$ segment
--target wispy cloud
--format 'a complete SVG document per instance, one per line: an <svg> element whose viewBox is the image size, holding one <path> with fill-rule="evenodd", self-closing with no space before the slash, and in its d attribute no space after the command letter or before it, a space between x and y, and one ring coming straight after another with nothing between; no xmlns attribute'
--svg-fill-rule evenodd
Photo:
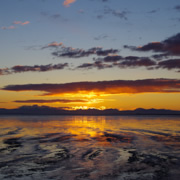
<svg viewBox="0 0 180 180"><path fill-rule="evenodd" d="M76 69L91 69L96 68L100 70L102 69L111 68L133 68L144 67L148 70L165 69L172 70L179 70L175 72L180 72L180 59L167 59L159 61L160 60L156 61L155 60L148 57L144 57L132 56L123 57L118 55L114 56L107 56L103 58L99 58L95 59L94 57L95 62L91 63L84 63L76 67Z"/></svg>
<svg viewBox="0 0 180 180"><path fill-rule="evenodd" d="M77 0L65 0L63 3L64 6L69 7L71 3L73 3Z"/></svg>
<svg viewBox="0 0 180 180"><path fill-rule="evenodd" d="M11 24L14 24L9 26L4 26L0 28L4 30L11 29L16 29L17 27L17 25L22 25L23 26L28 24L31 22L27 21L23 22L19 21L15 21Z"/></svg>
<svg viewBox="0 0 180 180"><path fill-rule="evenodd" d="M159 9L155 9L150 11L149 11L146 13L152 14L156 13L160 10Z"/></svg>
<svg viewBox="0 0 180 180"><path fill-rule="evenodd" d="M119 94L128 93L132 94L141 93L180 93L180 80L176 79L144 79L142 80L121 80L107 81L85 82L76 82L60 84L34 84L14 85L10 85L6 86L0 90L13 91L42 91L44 96L49 95L67 94L72 93L72 94L77 93L81 93L79 94L86 93L84 94L93 93L97 95L106 94Z"/></svg>
<svg viewBox="0 0 180 180"><path fill-rule="evenodd" d="M100 61L97 61L93 63L84 63L76 68L79 69L90 69L94 68L101 69L112 68L113 66L114 65L104 63Z"/></svg>
<svg viewBox="0 0 180 180"><path fill-rule="evenodd" d="M104 8L102 13L98 15L97 16L98 19L102 19L103 17L107 15L111 15L121 19L127 20L128 19L127 16L128 12L124 10L123 11L119 10L116 10L109 7L106 7Z"/></svg>
<svg viewBox="0 0 180 180"><path fill-rule="evenodd" d="M13 24L20 25L26 25L30 23L29 21L22 22L20 21L14 21Z"/></svg>
<svg viewBox="0 0 180 180"><path fill-rule="evenodd" d="M77 69L90 69L94 68L101 69L112 68L116 67L121 68L130 68L145 67L149 69L155 67L156 63L155 61L150 59L147 57L141 57L131 56L127 57L117 56L108 56L104 58L100 58L96 59L96 61L92 63L85 63L81 65L78 66Z"/></svg>
<svg viewBox="0 0 180 180"><path fill-rule="evenodd" d="M83 14L86 12L82 9L81 8L78 12L78 13Z"/></svg>
<svg viewBox="0 0 180 180"><path fill-rule="evenodd" d="M12 25L7 27L5 26L4 26L0 28L4 30L11 29L16 29L16 27Z"/></svg>
<svg viewBox="0 0 180 180"><path fill-rule="evenodd" d="M47 48L51 48L54 47L52 48L57 47L55 48L62 46L64 44L62 42L58 43L59 42L54 42L50 43L47 45L41 48L43 49Z"/></svg>
<svg viewBox="0 0 180 180"><path fill-rule="evenodd" d="M115 54L119 52L119 50L117 49L106 49L104 50L103 48L99 47L94 47L87 50L76 48L61 46L60 49L57 50L53 52L52 53L53 56L59 57L76 58L87 57L91 55L104 56L106 56L110 54ZM48 46L51 47L53 46ZM47 46L46 47L47 49Z"/></svg>
<svg viewBox="0 0 180 180"><path fill-rule="evenodd" d="M61 21L62 22L66 22L69 20L66 18L61 14L59 12L52 14L48 12L44 11L43 11L39 13L41 14L41 16L50 20L50 21L54 20L57 21L57 19L59 23Z"/></svg>
<svg viewBox="0 0 180 180"><path fill-rule="evenodd" d="M136 60L126 60L118 64L119 67L124 67L122 68L127 67L139 67L143 66L148 67L156 65L156 63L152 60L148 58L139 58Z"/></svg>
<svg viewBox="0 0 180 180"><path fill-rule="evenodd" d="M180 5L178 5L174 7L174 9L180 12Z"/></svg>
<svg viewBox="0 0 180 180"><path fill-rule="evenodd" d="M96 37L95 36L94 40L100 40L107 39L109 37L106 35L100 35Z"/></svg>

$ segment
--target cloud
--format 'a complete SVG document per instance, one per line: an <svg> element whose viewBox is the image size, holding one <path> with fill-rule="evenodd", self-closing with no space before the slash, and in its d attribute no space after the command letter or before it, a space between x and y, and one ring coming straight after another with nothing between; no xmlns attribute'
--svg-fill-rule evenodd
<svg viewBox="0 0 180 180"><path fill-rule="evenodd" d="M112 68L113 66L113 65L102 63L101 61L97 61L93 63L85 63L77 67L77 69L85 69L83 68L87 69L90 69L95 68L99 69Z"/></svg>
<svg viewBox="0 0 180 180"><path fill-rule="evenodd" d="M110 0L99 0L99 1L104 2L108 2ZM90 0L92 1L96 1L98 0Z"/></svg>
<svg viewBox="0 0 180 180"><path fill-rule="evenodd" d="M59 14L55 14L51 16L52 18L56 19L61 18L61 15Z"/></svg>
<svg viewBox="0 0 180 180"><path fill-rule="evenodd" d="M0 69L0 77L2 75L6 75L10 74L10 72L8 68L2 68L4 69Z"/></svg>
<svg viewBox="0 0 180 180"><path fill-rule="evenodd" d="M118 94L129 93L133 94L138 93L180 93L180 80L178 79L145 79L141 80L118 80L110 81L82 82L76 82L60 84L35 84L13 85L8 85L1 89L2 90L19 92L20 91L42 91L44 96L48 95L52 95L65 94L69 93L71 94L78 93L82 94L93 93L97 95L106 94Z"/></svg>
<svg viewBox="0 0 180 180"><path fill-rule="evenodd" d="M15 73L30 72L30 71L33 72L43 72L55 70L60 70L66 68L64 67L68 67L68 63L63 63L61 64L56 64L52 65L52 64L45 65L41 65L27 66L17 65L10 68L0 69L0 75L6 75Z"/></svg>
<svg viewBox="0 0 180 180"><path fill-rule="evenodd" d="M97 15L97 19L103 19L104 16L102 15Z"/></svg>
<svg viewBox="0 0 180 180"><path fill-rule="evenodd" d="M50 43L46 46L42 47L42 49L55 47L56 48L62 46L64 44L62 42L58 43L57 42L54 42Z"/></svg>
<svg viewBox="0 0 180 180"><path fill-rule="evenodd" d="M58 22L62 21L63 22L67 22L68 20L68 19L63 17L60 13L50 14L49 12L43 11L39 13L42 14L40 15L46 18L48 18L52 23L52 20L58 20Z"/></svg>
<svg viewBox="0 0 180 180"><path fill-rule="evenodd" d="M126 68L130 67L132 68L144 66L149 68L149 66L155 66L156 64L156 62L155 61L150 59L151 58L146 57L130 56L124 57L117 55L113 55L115 56L107 56L103 58L98 58L94 60L97 62L101 62L110 63L109 65L101 63L103 64L101 65L105 65L100 69L113 67ZM78 66L82 68L84 66ZM92 66L95 67L97 66Z"/></svg>
<svg viewBox="0 0 180 180"><path fill-rule="evenodd" d="M83 100L75 100L63 99L59 99L47 100L38 99L34 100L17 100L12 102L21 103L86 103L89 101Z"/></svg>
<svg viewBox="0 0 180 180"><path fill-rule="evenodd" d="M108 49L104 49L101 47L93 47L86 50L81 48L76 48L65 46L62 42L58 43L57 42L53 42L46 45L41 48L42 49L43 49L55 47L56 48L54 52L50 53L54 56L57 57L76 58L87 57L92 55L101 56L106 56L114 54L114 55L118 53L120 51L117 49L111 49L113 48Z"/></svg>
<svg viewBox="0 0 180 180"><path fill-rule="evenodd" d="M122 19L127 20L126 14L128 13L126 11L122 11L121 13L121 11L111 10L112 15L113 15Z"/></svg>
<svg viewBox="0 0 180 180"><path fill-rule="evenodd" d="M159 54L151 55L153 56L151 57L158 61L163 59L164 58L168 58L169 56L169 54L167 53L163 53Z"/></svg>
<svg viewBox="0 0 180 180"><path fill-rule="evenodd" d="M153 10L147 12L151 14L158 12L159 9L155 9Z"/></svg>
<svg viewBox="0 0 180 180"><path fill-rule="evenodd" d="M63 43L51 42L53 43L48 44L48 47L57 47L62 46Z"/></svg>
<svg viewBox="0 0 180 180"><path fill-rule="evenodd" d="M169 55L179 56L180 54L180 33L177 34L161 42L152 42L142 46L138 47L128 46L124 46L125 48L129 48L129 49L138 51L142 51L146 52L147 51L151 51L165 53Z"/></svg>
<svg viewBox="0 0 180 180"><path fill-rule="evenodd" d="M100 47L94 47L87 50L76 48L61 46L61 49L58 50L53 52L52 53L53 56L59 57L76 58L87 57L91 55L104 56L106 56L110 54L115 54L120 51L117 49L105 49L105 50Z"/></svg>
<svg viewBox="0 0 180 180"><path fill-rule="evenodd" d="M22 22L20 21L14 21L13 24L19 25L17 24L22 25L26 25L30 23L29 21Z"/></svg>
<svg viewBox="0 0 180 180"><path fill-rule="evenodd" d="M11 24L15 24L14 25L6 26L1 27L1 29L5 30L10 29L16 29L17 27L15 25L22 25L23 26L28 24L31 22L27 21L23 22L19 21L15 21Z"/></svg>
<svg viewBox="0 0 180 180"><path fill-rule="evenodd" d="M159 62L157 68L161 68L170 70L173 69L179 69L180 71L180 59L168 59L170 60L166 60Z"/></svg>
<svg viewBox="0 0 180 180"><path fill-rule="evenodd" d="M31 71L43 72L48 71L54 70L63 69L68 66L68 63L63 63L65 64L56 64L54 65L50 64L46 65L42 65L26 66L22 66L18 65L11 68L12 72L17 73Z"/></svg>
<svg viewBox="0 0 180 180"><path fill-rule="evenodd" d="M82 9L81 8L78 12L78 13L83 14L86 12Z"/></svg>
<svg viewBox="0 0 180 180"><path fill-rule="evenodd" d="M4 70L0 69L0 75L3 75L3 71Z"/></svg>
<svg viewBox="0 0 180 180"><path fill-rule="evenodd" d="M143 66L147 67L157 65L155 64L157 63L152 60L148 58L139 58L136 60L126 60L120 63L119 62L119 67L138 67Z"/></svg>
<svg viewBox="0 0 180 180"><path fill-rule="evenodd" d="M97 15L98 20L99 19L103 19L102 18L107 15L112 15L118 18L126 20L128 19L127 16L128 11L127 13L127 11L123 11L112 9L108 7L105 7L103 10L102 14Z"/></svg>
<svg viewBox="0 0 180 180"><path fill-rule="evenodd" d="M141 58L143 59L139 59L135 61L127 60L120 62L115 61L113 62L104 63L101 61L97 61L93 63L83 63L83 64L78 66L77 69L90 69L94 68L101 69L112 68L116 67L123 68L130 68L143 67L143 66L148 68L150 71L150 69L154 69L153 66L154 68L156 64L157 63L152 60L148 58L143 58L145 59ZM116 60L115 58L114 60Z"/></svg>
<svg viewBox="0 0 180 180"><path fill-rule="evenodd" d="M3 26L3 27L0 28L4 30L11 29L16 29L16 27L12 25L8 27Z"/></svg>
<svg viewBox="0 0 180 180"><path fill-rule="evenodd" d="M115 62L119 61L123 59L123 57L118 55L113 55L115 56L107 56L103 58L103 61L106 62Z"/></svg>
<svg viewBox="0 0 180 180"><path fill-rule="evenodd" d="M180 12L180 5L178 5L174 7L174 9Z"/></svg>
<svg viewBox="0 0 180 180"><path fill-rule="evenodd" d="M103 40L108 38L108 36L106 35L100 35L96 37L95 36L94 40Z"/></svg>
<svg viewBox="0 0 180 180"><path fill-rule="evenodd" d="M73 3L77 0L65 0L63 4L64 6L69 7L71 3Z"/></svg>
<svg viewBox="0 0 180 180"><path fill-rule="evenodd" d="M96 55L101 56L106 56L110 54L115 54L119 52L119 50L115 49L110 49L104 50L100 49L96 51Z"/></svg>

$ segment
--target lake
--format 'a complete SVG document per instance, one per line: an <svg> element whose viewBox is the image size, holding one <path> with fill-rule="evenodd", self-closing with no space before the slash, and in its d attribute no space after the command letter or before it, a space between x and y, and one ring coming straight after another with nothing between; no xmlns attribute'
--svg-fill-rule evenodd
<svg viewBox="0 0 180 180"><path fill-rule="evenodd" d="M23 179L22 180L40 179L46 180L51 179L56 180L136 180L177 180L180 175L180 117L176 116L0 116L0 179L15 180Z"/></svg>

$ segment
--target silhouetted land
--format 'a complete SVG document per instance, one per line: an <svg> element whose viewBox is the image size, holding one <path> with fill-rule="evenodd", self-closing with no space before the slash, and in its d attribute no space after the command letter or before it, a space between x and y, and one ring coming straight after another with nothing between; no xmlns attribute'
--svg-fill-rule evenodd
<svg viewBox="0 0 180 180"><path fill-rule="evenodd" d="M171 110L163 109L147 109L139 108L134 110L130 110L120 111L116 109L110 109L100 110L96 109L78 110L65 110L60 108L56 108L47 106L40 106L34 105L32 106L22 106L16 109L7 109L1 108L0 111L0 115L112 115L110 116L115 115L180 115L180 111Z"/></svg>

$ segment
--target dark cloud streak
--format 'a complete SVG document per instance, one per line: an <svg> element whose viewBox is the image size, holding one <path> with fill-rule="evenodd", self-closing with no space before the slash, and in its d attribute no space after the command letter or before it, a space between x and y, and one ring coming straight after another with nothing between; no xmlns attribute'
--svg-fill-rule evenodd
<svg viewBox="0 0 180 180"><path fill-rule="evenodd" d="M178 5L174 7L174 9L180 12L180 5Z"/></svg>
<svg viewBox="0 0 180 180"><path fill-rule="evenodd" d="M105 49L105 50L100 47L94 47L87 50L80 49L76 48L77 49L70 47L61 47L61 49L56 51L52 52L52 55L58 57L74 58L78 58L87 57L93 55L102 56L106 56L110 54L115 54L119 52L119 50L117 49Z"/></svg>
<svg viewBox="0 0 180 180"><path fill-rule="evenodd" d="M98 20L99 19L103 19L102 18L107 15L111 15L118 18L126 20L128 20L127 15L127 13L129 12L125 11L116 10L106 6L103 10L102 14L97 15Z"/></svg>
<svg viewBox="0 0 180 180"><path fill-rule="evenodd" d="M104 94L116 94L129 93L133 94L138 93L180 93L180 80L176 79L145 79L141 80L120 80L108 81L86 82L76 82L60 84L36 84L14 85L10 85L6 86L0 90L13 91L17 92L20 91L41 91L44 93L43 96L49 95L53 95L71 93L84 93L86 94L90 92L96 93L97 95Z"/></svg>
<svg viewBox="0 0 180 180"><path fill-rule="evenodd" d="M180 54L180 33L177 34L161 42L152 42L145 45L139 47L127 46L125 44L124 48L128 48L132 50L141 51L143 52L150 51L165 53L169 55L179 56Z"/></svg>
<svg viewBox="0 0 180 180"><path fill-rule="evenodd" d="M99 69L112 68L113 66L113 65L102 63L101 61L97 61L93 63L85 63L77 67L77 69L85 69L83 68L87 69L90 69L95 68Z"/></svg>
<svg viewBox="0 0 180 180"><path fill-rule="evenodd" d="M38 99L34 100L17 100L12 102L21 103L86 103L89 101L83 100L75 100L63 99L59 99L47 100Z"/></svg>
<svg viewBox="0 0 180 180"><path fill-rule="evenodd" d="M98 58L93 60L95 60L95 63L91 64L91 67L90 64L86 64L89 65L87 68L98 67L96 66L97 62L102 65L101 68L101 69L108 68L118 67L121 68L128 68L128 67L132 68L144 66L144 67L155 66L156 64L157 63L153 60L147 57L130 56L125 57L119 56L107 56L103 58ZM87 67L82 65L82 66L77 67L84 68L82 67L86 68ZM100 69L99 67L98 69Z"/></svg>
<svg viewBox="0 0 180 180"><path fill-rule="evenodd" d="M180 71L180 59L168 59L170 60L166 60L159 62L157 68L161 68L170 70L173 69L179 69Z"/></svg>
<svg viewBox="0 0 180 180"><path fill-rule="evenodd" d="M16 73L31 72L43 72L55 70L61 70L65 68L66 67L68 67L68 63L60 63L58 64L53 64L55 65L50 64L46 65L41 65L27 66L17 65L10 68L0 69L0 75L6 75Z"/></svg>

